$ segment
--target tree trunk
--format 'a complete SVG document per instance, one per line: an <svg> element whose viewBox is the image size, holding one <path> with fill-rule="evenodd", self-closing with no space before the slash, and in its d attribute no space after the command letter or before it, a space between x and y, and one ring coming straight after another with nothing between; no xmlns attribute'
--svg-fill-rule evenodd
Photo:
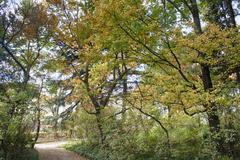
<svg viewBox="0 0 240 160"><path fill-rule="evenodd" d="M123 78L122 84L123 82L122 86L123 84L123 88L122 95L123 93L122 98L122 112L123 110L122 115L122 123L124 123L126 119L126 113L125 115L126 109L126 104L127 106L126 102L126 98L128 90L127 77L127 72L126 74ZM122 68L123 72L125 71L127 71L127 68L125 64L124 63Z"/></svg>
<svg viewBox="0 0 240 160"><path fill-rule="evenodd" d="M58 131L58 118L55 118L54 121L53 129L54 131L54 138L58 139L59 138Z"/></svg>
<svg viewBox="0 0 240 160"><path fill-rule="evenodd" d="M39 137L39 135L41 124L40 117L41 119L41 113L39 107L37 110L37 128L36 133L32 146L33 149Z"/></svg>
<svg viewBox="0 0 240 160"><path fill-rule="evenodd" d="M207 112L209 127L210 127L211 137L218 153L225 154L224 141L220 133L220 121L217 111L218 109L214 106L213 106L210 111Z"/></svg>
<svg viewBox="0 0 240 160"><path fill-rule="evenodd" d="M210 111L207 113L209 126L210 130L213 135L212 137L213 142L216 146L217 153L224 154L224 143L223 139L220 134L220 120L218 114L217 115L218 110L216 106L207 106L205 107L210 107ZM194 27L195 33L199 35L203 33L202 30L200 18L199 14L198 5L196 0L191 0L191 4L192 8L190 8L195 26ZM210 70L209 66L205 64L199 64L201 65L201 69L202 75L201 75L204 88L205 91L209 91L213 86L211 77ZM200 56L204 57L204 53L199 53L199 57ZM218 137L217 139L213 137Z"/></svg>
<svg viewBox="0 0 240 160"><path fill-rule="evenodd" d="M36 107L37 111L37 117L36 115L37 123L37 128L36 133L32 146L33 149L39 137L39 134L41 126L41 107L40 100L43 87L43 79L41 79L41 83L40 88L38 95L37 104L37 109Z"/></svg>
<svg viewBox="0 0 240 160"><path fill-rule="evenodd" d="M105 138L104 134L103 129L101 118L101 116L100 107L97 107L96 110L96 115L95 113L97 124L99 135L99 143L102 147L104 144Z"/></svg>
<svg viewBox="0 0 240 160"><path fill-rule="evenodd" d="M226 4L227 9L227 13L229 17L230 23L230 24L232 27L236 27L236 24L234 11L232 5L232 0L224 0Z"/></svg>

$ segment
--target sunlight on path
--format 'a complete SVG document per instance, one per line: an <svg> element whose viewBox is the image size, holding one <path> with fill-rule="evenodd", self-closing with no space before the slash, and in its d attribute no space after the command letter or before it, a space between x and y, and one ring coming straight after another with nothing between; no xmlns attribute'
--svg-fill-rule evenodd
<svg viewBox="0 0 240 160"><path fill-rule="evenodd" d="M87 160L87 159L76 154L72 152L68 151L61 147L66 144L68 143L65 141L62 142L53 142L49 143L37 144L35 148L36 148L39 153L39 160Z"/></svg>

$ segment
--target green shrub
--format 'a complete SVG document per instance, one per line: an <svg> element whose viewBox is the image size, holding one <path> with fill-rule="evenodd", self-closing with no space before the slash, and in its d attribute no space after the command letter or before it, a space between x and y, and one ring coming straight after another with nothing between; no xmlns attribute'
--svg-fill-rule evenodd
<svg viewBox="0 0 240 160"><path fill-rule="evenodd" d="M9 158L7 159L12 160L36 160L40 159L38 157L38 152L36 150L32 149L24 149L26 150L22 150L20 154L20 151L18 154L14 153L16 154L12 154L11 159ZM0 160L4 160L4 158L2 158L2 154L0 152Z"/></svg>
<svg viewBox="0 0 240 160"><path fill-rule="evenodd" d="M65 147L66 149L77 153L92 160L105 160L105 159L107 160L107 154L106 154L103 149L102 151L99 147L95 147L85 144L81 143L77 143L75 144L70 144Z"/></svg>

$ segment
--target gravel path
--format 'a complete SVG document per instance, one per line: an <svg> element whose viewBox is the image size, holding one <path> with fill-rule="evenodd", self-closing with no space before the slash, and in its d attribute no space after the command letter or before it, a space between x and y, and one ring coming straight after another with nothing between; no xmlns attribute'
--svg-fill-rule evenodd
<svg viewBox="0 0 240 160"><path fill-rule="evenodd" d="M39 160L87 160L87 159L76 154L72 152L68 151L61 147L62 146L68 142L52 142L50 143L36 144L35 148L36 148L39 153Z"/></svg>

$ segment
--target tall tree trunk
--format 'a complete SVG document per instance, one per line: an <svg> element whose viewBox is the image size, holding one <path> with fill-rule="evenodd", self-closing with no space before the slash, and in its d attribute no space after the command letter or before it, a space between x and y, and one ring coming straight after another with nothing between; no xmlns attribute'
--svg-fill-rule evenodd
<svg viewBox="0 0 240 160"><path fill-rule="evenodd" d="M213 132L213 134L212 138L215 145L216 145L216 149L218 153L223 154L224 154L224 141L222 137L220 135L220 120L218 115L218 111L217 107L213 105L214 106L207 106L205 107L210 107L210 111L207 112L209 127L212 134ZM190 8L195 26L194 27L195 33L199 35L203 33L202 30L200 18L199 13L198 5L196 0L191 0L191 7L193 8ZM211 77L210 70L209 66L205 64L199 64L201 65L201 69L202 75L201 75L204 88L205 91L209 91L213 86ZM199 53L199 57L200 56L204 57L204 53ZM218 137L217 139L213 137Z"/></svg>
<svg viewBox="0 0 240 160"><path fill-rule="evenodd" d="M230 27L235 28L236 26L235 16L232 4L232 0L223 0L219 1L223 10L222 12L220 9L220 7L216 7L213 20L212 22L219 24L222 28L227 28L225 27L232 28ZM226 144L225 151L228 155L232 157L234 156L235 144L236 143L234 140L230 140L225 142ZM225 126L226 129L229 130L234 131L236 130L234 126L231 122L228 122ZM236 80L238 84L240 81L240 68L236 68L235 73L236 71L237 80ZM226 24L222 23L221 22L221 18L223 18L223 16L226 21ZM229 133L231 134L230 137L235 137L235 134L233 133ZM210 9L212 9L215 4L211 4ZM231 116L231 110L230 108L227 114L230 114ZM219 151L220 150L224 151L224 149L219 147ZM224 14L222 15L221 14L224 10ZM224 142L220 142L223 143L225 143Z"/></svg>

